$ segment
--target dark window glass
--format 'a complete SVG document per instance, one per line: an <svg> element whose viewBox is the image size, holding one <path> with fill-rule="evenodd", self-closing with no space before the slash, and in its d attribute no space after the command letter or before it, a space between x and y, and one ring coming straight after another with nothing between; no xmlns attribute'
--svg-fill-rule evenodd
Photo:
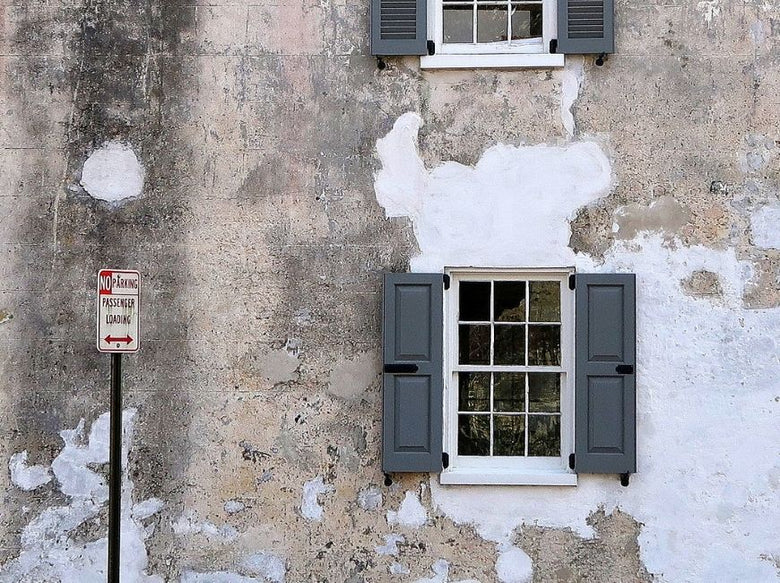
<svg viewBox="0 0 780 583"><path fill-rule="evenodd" d="M525 304L526 282L513 282L498 281L494 283L495 289L494 308L495 320L498 322L525 322Z"/></svg>
<svg viewBox="0 0 780 583"><path fill-rule="evenodd" d="M494 411L511 412L521 412L525 411L524 400L525 402L525 373L494 373Z"/></svg>
<svg viewBox="0 0 780 583"><path fill-rule="evenodd" d="M490 419L488 415L458 415L458 454L465 456L488 456L490 453Z"/></svg>
<svg viewBox="0 0 780 583"><path fill-rule="evenodd" d="M521 325L495 325L494 365L525 365L525 326Z"/></svg>
<svg viewBox="0 0 780 583"><path fill-rule="evenodd" d="M528 363L529 366L559 366L561 361L560 334L560 325L540 325L538 326L529 326L529 333L528 342L529 346Z"/></svg>
<svg viewBox="0 0 780 583"><path fill-rule="evenodd" d="M458 373L459 395L459 409L462 411L488 411L490 403L490 373L464 372Z"/></svg>
<svg viewBox="0 0 780 583"><path fill-rule="evenodd" d="M524 416L520 415L515 416L501 415L494 416L494 456L523 456L525 449Z"/></svg>
<svg viewBox="0 0 780 583"><path fill-rule="evenodd" d="M551 456L555 457L560 456L560 419L558 416L546 415L529 415L529 456Z"/></svg>
<svg viewBox="0 0 780 583"><path fill-rule="evenodd" d="M481 321L486 322L490 321L490 282L461 282L459 288L459 321Z"/></svg>
<svg viewBox="0 0 780 583"><path fill-rule="evenodd" d="M489 364L490 356L490 325L459 325L459 364Z"/></svg>
<svg viewBox="0 0 780 583"><path fill-rule="evenodd" d="M529 393L529 412L560 412L560 374L556 373L528 373Z"/></svg>

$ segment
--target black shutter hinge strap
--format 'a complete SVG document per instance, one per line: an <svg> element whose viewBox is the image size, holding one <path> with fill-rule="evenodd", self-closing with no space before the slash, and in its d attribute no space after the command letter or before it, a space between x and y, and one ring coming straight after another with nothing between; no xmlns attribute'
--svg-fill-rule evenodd
<svg viewBox="0 0 780 583"><path fill-rule="evenodd" d="M448 468L449 466L449 454L446 452L442 452L442 465L444 469Z"/></svg>
<svg viewBox="0 0 780 583"><path fill-rule="evenodd" d="M447 274L443 274L443 280L444 290L448 290L450 287L451 280L449 275Z"/></svg>
<svg viewBox="0 0 780 583"><path fill-rule="evenodd" d="M576 454L572 453L569 455L568 462L569 468L573 470L575 469L575 455Z"/></svg>
<svg viewBox="0 0 780 583"><path fill-rule="evenodd" d="M551 39L549 45L549 52L554 55L557 51L558 41L557 39Z"/></svg>
<svg viewBox="0 0 780 583"><path fill-rule="evenodd" d="M435 42L432 40L427 40L427 51L428 55L432 56L435 55Z"/></svg>
<svg viewBox="0 0 780 583"><path fill-rule="evenodd" d="M568 286L570 290L574 290L576 287L576 279L575 274L570 274L569 277L568 282Z"/></svg>

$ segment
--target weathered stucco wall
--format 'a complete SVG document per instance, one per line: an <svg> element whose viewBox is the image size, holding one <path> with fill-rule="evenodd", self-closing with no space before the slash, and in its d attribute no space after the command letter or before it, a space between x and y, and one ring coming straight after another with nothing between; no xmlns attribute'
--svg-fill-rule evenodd
<svg viewBox="0 0 780 583"><path fill-rule="evenodd" d="M0 7L0 409L2 437L0 581L102 581L106 546L108 358L94 349L94 290L98 267L138 268L143 277L142 351L125 359L126 456L123 570L127 580L204 582L297 581L767 581L778 577L777 514L780 297L780 7L768 2L617 2L617 53L597 68L591 58L570 57L564 70L420 71L416 58L389 59L383 71L367 53L367 2L285 0L271 4L4 0ZM441 487L435 475L399 476L386 488L380 466L380 273L466 264L489 266L575 265L578 269L634 271L639 280L639 471L626 489L613 478L581 477L577 488Z"/></svg>

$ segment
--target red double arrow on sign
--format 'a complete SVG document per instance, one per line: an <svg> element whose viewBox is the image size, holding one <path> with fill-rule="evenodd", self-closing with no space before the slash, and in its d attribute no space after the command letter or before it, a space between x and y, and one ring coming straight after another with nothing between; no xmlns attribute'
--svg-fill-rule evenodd
<svg viewBox="0 0 780 583"><path fill-rule="evenodd" d="M105 341L108 343L117 342L123 342L127 344L131 343L134 340L129 335L124 337L113 337L109 335L105 337Z"/></svg>

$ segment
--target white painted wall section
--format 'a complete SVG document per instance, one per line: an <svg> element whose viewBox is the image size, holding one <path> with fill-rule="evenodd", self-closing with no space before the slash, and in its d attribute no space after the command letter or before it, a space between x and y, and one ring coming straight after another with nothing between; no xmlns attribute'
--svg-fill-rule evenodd
<svg viewBox="0 0 780 583"><path fill-rule="evenodd" d="M601 261L571 252L569 221L580 207L610 192L610 162L595 142L577 142L565 147L497 145L487 150L474 168L448 162L428 171L416 153L416 133L422 121L416 114L405 114L376 146L382 166L376 177L376 194L388 217L407 216L412 222L421 252L411 261L413 271L441 271L444 266L575 266L579 272L632 272L637 274L638 472L624 488L615 476L580 475L577 488L534 487L440 486L436 475L431 476L432 500L438 509L456 522L473 524L481 536L500 545L497 567L504 581L523 578L509 569L509 552L515 553L521 566L524 553L508 549L514 530L526 523L573 530L583 536L594 535L585 519L601 507L609 512L618 507L642 523L639 548L644 565L662 581L776 581L780 545L775 526L780 523L780 460L776 452L780 437L780 310L747 310L742 305L742 292L751 275L750 265L738 260L734 249L717 250L684 246L678 241L641 231L631 240L617 241ZM717 303L685 294L680 283L698 269L717 273L724 293ZM753 235L768 244L776 243L762 225L772 223L759 216Z"/></svg>
<svg viewBox="0 0 780 583"><path fill-rule="evenodd" d="M117 141L112 141L105 144L89 156L84 164L80 184L94 198L111 203L119 203L127 199L139 197L143 189L145 171L130 145Z"/></svg>

